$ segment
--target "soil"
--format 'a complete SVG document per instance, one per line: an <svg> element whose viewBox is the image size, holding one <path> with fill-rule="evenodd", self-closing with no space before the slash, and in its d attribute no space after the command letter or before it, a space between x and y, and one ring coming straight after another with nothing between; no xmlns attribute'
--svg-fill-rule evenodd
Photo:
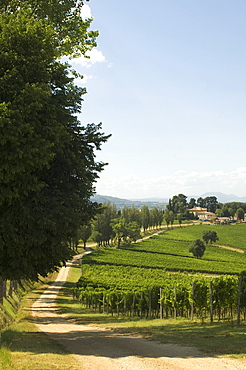
<svg viewBox="0 0 246 370"><path fill-rule="evenodd" d="M58 310L55 303L55 299L60 289L65 282L67 278L68 271L74 261L68 263L66 268L62 267L56 280L42 295L33 305L32 311L37 327L58 342L76 357L81 370L172 370L203 370L207 368L214 370L246 370L246 363L236 360L225 358L217 358L208 356L194 348L171 344L162 344L142 338L124 335L92 326L75 324L64 315L58 314ZM82 257L76 256L77 260Z"/></svg>

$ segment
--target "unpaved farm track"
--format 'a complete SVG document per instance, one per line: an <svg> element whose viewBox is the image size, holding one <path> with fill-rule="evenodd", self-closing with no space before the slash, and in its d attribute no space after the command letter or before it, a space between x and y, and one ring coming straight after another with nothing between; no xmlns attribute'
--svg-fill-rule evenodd
<svg viewBox="0 0 246 370"><path fill-rule="evenodd" d="M236 360L221 358L208 357L194 348L187 347L171 344L161 344L141 338L133 337L114 333L109 330L103 330L93 326L73 324L65 315L58 315L55 303L55 299L61 287L66 281L68 270L72 263L68 263L67 268L62 267L56 280L42 295L33 305L32 310L35 321L39 329L47 334L63 346L77 358L78 366L81 370L171 370L203 370L207 368L214 370L246 370L246 365Z"/></svg>

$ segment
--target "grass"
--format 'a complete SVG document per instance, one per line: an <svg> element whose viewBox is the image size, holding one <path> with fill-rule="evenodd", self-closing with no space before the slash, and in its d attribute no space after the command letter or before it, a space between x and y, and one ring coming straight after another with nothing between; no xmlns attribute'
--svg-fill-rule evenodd
<svg viewBox="0 0 246 370"><path fill-rule="evenodd" d="M80 268L75 267L70 270L67 282L62 289L57 301L61 312L72 318L79 324L86 324L106 328L133 335L140 335L144 337L166 343L174 343L196 347L211 355L220 356L228 356L246 360L246 326L243 322L239 327L233 322L210 323L197 321L190 321L186 319L142 320L99 314L87 309L83 309L80 304L72 299L72 290L80 275ZM67 353L60 345L38 330L33 321L30 309L33 303L46 288L48 282L27 295L22 302L22 306L18 314L17 321L3 332L1 336L0 357L0 370L58 370L62 369L75 370L81 369L73 355ZM242 245L235 245L235 240L230 237L229 232L236 226L225 226L228 230L224 236L220 235L221 226L217 226L221 244L227 240L228 244L240 247ZM182 239L181 235L172 234L175 239ZM178 233L184 228L178 228L174 231ZM192 240L194 235L189 234L188 239ZM243 243L239 237L239 244ZM243 236L243 227L240 232ZM193 228L200 233L199 229ZM191 233L186 228L186 232Z"/></svg>
<svg viewBox="0 0 246 370"><path fill-rule="evenodd" d="M197 238L202 239L202 235L203 231L211 230L216 232L219 238L217 244L227 245L239 248L246 250L245 242L246 226L246 222L241 224L227 225L206 225L202 224L200 225L196 225L192 227L180 228L175 228L164 233L163 235L165 238L169 238L179 240L185 240L192 241Z"/></svg>
<svg viewBox="0 0 246 370"><path fill-rule="evenodd" d="M96 269L100 266L106 265L117 270L120 268L134 268L155 269L171 271L184 271L196 273L211 274L238 274L245 269L246 255L238 252L209 245L207 246L203 257L199 259L195 258L189 251L192 241L202 235L202 231L209 226L186 226L188 227L174 229L139 243L134 244L117 249L108 248L89 255L84 258L85 274L87 264ZM226 226L229 228L236 230L236 226Z"/></svg>
<svg viewBox="0 0 246 370"><path fill-rule="evenodd" d="M31 313L31 307L34 302L47 287L48 285L44 284L25 296L22 302L22 306L18 314L16 322L2 332L1 336L0 359L0 370L7 370L58 370L62 369L77 370L82 368L78 365L76 359L57 343L51 339L45 334L38 331L38 329L34 323Z"/></svg>
<svg viewBox="0 0 246 370"><path fill-rule="evenodd" d="M122 333L141 336L164 343L173 343L195 347L211 355L218 356L227 356L239 359L246 359L246 325L244 324L237 326L235 322L220 322L213 323L197 321L190 321L186 319L165 319L161 320L157 319L153 320L150 319L146 320L136 318L132 319L123 317L111 316L104 314L95 313L91 310L85 309L76 301L72 300L72 290L76 282L80 276L80 268L71 268L67 282L62 289L57 301L60 311L77 322L78 324L89 325L115 330Z"/></svg>

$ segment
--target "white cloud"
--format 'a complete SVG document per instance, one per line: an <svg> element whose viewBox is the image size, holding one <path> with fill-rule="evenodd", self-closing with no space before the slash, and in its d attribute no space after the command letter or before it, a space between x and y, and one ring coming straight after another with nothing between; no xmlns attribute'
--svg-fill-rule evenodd
<svg viewBox="0 0 246 370"><path fill-rule="evenodd" d="M78 65L82 67L89 68L94 64L97 63L102 63L106 61L106 59L102 52L95 48L85 54L90 57L88 58L82 57L76 58L72 60L72 65Z"/></svg>
<svg viewBox="0 0 246 370"><path fill-rule="evenodd" d="M81 16L83 20L87 19L92 17L91 12L91 7L90 9L89 5L85 4L82 7L81 12Z"/></svg>
<svg viewBox="0 0 246 370"><path fill-rule="evenodd" d="M218 171L205 172L197 171L188 172L183 170L175 172L174 174L142 179L134 175L123 176L117 179L111 178L107 178L107 169L106 167L101 180L99 178L96 191L100 194L129 198L162 197L171 197L176 194L181 193L188 195L198 196L206 192L222 192L228 194L232 193L238 196L246 196L246 168L242 167L230 172Z"/></svg>
<svg viewBox="0 0 246 370"><path fill-rule="evenodd" d="M74 81L75 85L79 86L83 86L90 80L94 78L93 75L83 75L83 78L76 78Z"/></svg>

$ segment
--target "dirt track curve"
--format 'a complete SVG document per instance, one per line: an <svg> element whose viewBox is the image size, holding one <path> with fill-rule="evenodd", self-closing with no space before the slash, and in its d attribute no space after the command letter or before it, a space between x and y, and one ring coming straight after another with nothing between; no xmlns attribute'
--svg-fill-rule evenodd
<svg viewBox="0 0 246 370"><path fill-rule="evenodd" d="M57 341L73 354L77 359L80 370L173 370L202 370L209 368L212 370L246 370L246 365L236 360L209 357L203 354L194 348L184 347L172 344L162 344L144 339L114 333L108 330L103 330L93 326L73 324L65 315L58 315L55 303L55 299L60 289L66 280L69 268L73 263L68 263L67 268L62 267L56 280L42 295L33 305L32 310L35 321L39 329L47 334L53 339Z"/></svg>

